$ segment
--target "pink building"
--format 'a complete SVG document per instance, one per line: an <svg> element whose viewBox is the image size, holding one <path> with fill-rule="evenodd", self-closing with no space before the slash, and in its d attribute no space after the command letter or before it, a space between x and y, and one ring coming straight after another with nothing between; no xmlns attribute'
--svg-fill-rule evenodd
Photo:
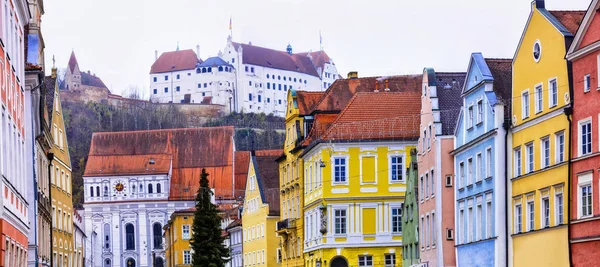
<svg viewBox="0 0 600 267"><path fill-rule="evenodd" d="M419 154L418 167L419 178L418 182L419 222L419 240L421 253L420 255L421 263L427 266L456 266L454 243L454 177L453 158L450 154L454 147L454 130L462 102L461 97L461 92L466 73L437 73L431 68L426 68L423 73L422 104L420 134L418 149Z"/></svg>

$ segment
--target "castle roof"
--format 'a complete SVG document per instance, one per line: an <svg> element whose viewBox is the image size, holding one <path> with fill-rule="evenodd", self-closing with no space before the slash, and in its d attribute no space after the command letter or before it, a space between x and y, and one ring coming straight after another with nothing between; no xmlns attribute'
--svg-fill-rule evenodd
<svg viewBox="0 0 600 267"><path fill-rule="evenodd" d="M87 72L80 72L81 74L81 81L82 85L92 86L94 87L107 88L106 86L100 78Z"/></svg>
<svg viewBox="0 0 600 267"><path fill-rule="evenodd" d="M286 52L252 45L233 42L233 46L237 49L242 46L243 51L242 61L244 64L248 64L283 70L302 73L318 77L320 77L312 61L306 55L296 54L290 54Z"/></svg>
<svg viewBox="0 0 600 267"><path fill-rule="evenodd" d="M331 62L331 58L329 57L325 51L321 50L320 51L310 52L306 52L298 53L298 55L308 56L309 54L313 63L317 68L321 68L322 72L324 69L324 65ZM330 63L334 65L336 64Z"/></svg>
<svg viewBox="0 0 600 267"><path fill-rule="evenodd" d="M70 72L73 72L75 68L78 64L77 60L75 56L74 51L72 51L68 64L68 69L69 67Z"/></svg>
<svg viewBox="0 0 600 267"><path fill-rule="evenodd" d="M208 58L201 63L196 66L199 67L208 67L225 66L234 67L219 57L211 57L209 58Z"/></svg>
<svg viewBox="0 0 600 267"><path fill-rule="evenodd" d="M182 50L166 52L162 53L160 57L155 61L151 67L150 74L161 73L174 71L187 70L194 69L198 63L202 63L202 60L198 58L198 57L194 51L190 49Z"/></svg>
<svg viewBox="0 0 600 267"><path fill-rule="evenodd" d="M169 200L193 200L199 185L200 174L203 168L209 173L209 181L211 188L215 189L216 198L223 198L230 199L234 197L233 190L234 173L233 166L234 162L233 127L203 127L205 128L156 130L94 133L92 139L84 177L127 175L171 174L171 183L169 195Z"/></svg>

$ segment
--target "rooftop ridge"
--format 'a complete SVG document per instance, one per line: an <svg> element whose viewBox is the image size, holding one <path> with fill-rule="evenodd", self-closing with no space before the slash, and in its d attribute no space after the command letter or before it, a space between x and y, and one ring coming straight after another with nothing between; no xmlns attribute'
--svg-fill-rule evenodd
<svg viewBox="0 0 600 267"><path fill-rule="evenodd" d="M94 132L93 135L99 134L106 135L114 135L126 133L130 133L159 132L169 131L173 132L178 131L199 130L206 129L218 129L222 128L224 129L229 128L233 130L235 126L209 126L211 127L206 127L186 128L182 128L162 129L140 130L125 131L111 132Z"/></svg>

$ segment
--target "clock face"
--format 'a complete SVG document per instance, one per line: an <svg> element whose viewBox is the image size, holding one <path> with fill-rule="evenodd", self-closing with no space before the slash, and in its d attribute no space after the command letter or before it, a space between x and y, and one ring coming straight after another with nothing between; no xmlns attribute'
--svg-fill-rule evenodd
<svg viewBox="0 0 600 267"><path fill-rule="evenodd" d="M114 189L115 189L117 193L121 193L125 190L125 186L123 182L122 181L118 181L114 183Z"/></svg>

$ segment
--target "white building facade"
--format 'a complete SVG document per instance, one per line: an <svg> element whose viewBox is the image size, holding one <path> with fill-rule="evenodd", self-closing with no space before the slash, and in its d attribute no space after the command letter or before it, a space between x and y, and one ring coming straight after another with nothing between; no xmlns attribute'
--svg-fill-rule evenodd
<svg viewBox="0 0 600 267"><path fill-rule="evenodd" d="M287 90L296 89L307 91L322 91L328 88L339 76L336 66L324 51L298 53L294 54L289 44L285 52L246 44L234 43L230 36L223 52L219 52L219 57L210 58L204 61L198 58L197 53L190 50L184 50L164 53L157 58L151 69L150 78L150 100L157 102L221 104L230 107L230 111L273 114L279 116L285 116Z"/></svg>

